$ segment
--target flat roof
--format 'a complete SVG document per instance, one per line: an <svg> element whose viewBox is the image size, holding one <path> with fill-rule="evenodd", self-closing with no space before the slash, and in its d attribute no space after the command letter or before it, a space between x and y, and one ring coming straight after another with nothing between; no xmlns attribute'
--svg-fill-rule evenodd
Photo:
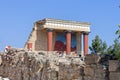
<svg viewBox="0 0 120 80"><path fill-rule="evenodd" d="M38 22L35 22L39 24L43 26L38 26L44 29L48 28L62 30L66 30L79 31L83 31L90 32L90 23L86 22L82 22L74 21L67 20L55 19L49 18L45 18L45 19L37 21Z"/></svg>
<svg viewBox="0 0 120 80"><path fill-rule="evenodd" d="M51 18L45 18L42 20L37 21L37 23L43 23L41 24L48 23L53 23L58 24L71 25L79 26L82 25L90 25L90 23L88 22L81 22L68 20L55 19Z"/></svg>

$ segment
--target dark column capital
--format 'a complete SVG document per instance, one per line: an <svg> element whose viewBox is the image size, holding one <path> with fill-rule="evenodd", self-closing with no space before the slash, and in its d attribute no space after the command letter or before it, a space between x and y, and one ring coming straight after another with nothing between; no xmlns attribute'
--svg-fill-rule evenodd
<svg viewBox="0 0 120 80"><path fill-rule="evenodd" d="M89 35L90 32L84 32L86 31L82 32L84 35Z"/></svg>
<svg viewBox="0 0 120 80"><path fill-rule="evenodd" d="M50 28L47 29L48 32L51 32L55 29Z"/></svg>
<svg viewBox="0 0 120 80"><path fill-rule="evenodd" d="M65 33L72 33L72 31L70 30L65 30Z"/></svg>

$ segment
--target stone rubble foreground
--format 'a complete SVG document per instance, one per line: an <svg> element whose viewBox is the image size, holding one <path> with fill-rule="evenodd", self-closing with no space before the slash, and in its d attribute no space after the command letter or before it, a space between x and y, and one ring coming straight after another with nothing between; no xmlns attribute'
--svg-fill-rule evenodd
<svg viewBox="0 0 120 80"><path fill-rule="evenodd" d="M72 55L67 56L59 57L59 55L54 53L48 53L44 51L39 52L35 52L19 49L12 49L8 51L8 52L0 54L0 76L4 77L8 77L11 80L72 80L70 79L80 80L81 77L80 70L82 67L83 66L80 60L79 56L70 56Z"/></svg>
<svg viewBox="0 0 120 80"><path fill-rule="evenodd" d="M110 67L109 66L109 71L108 68L104 68L104 66L98 62L99 58L99 56L94 54L86 55L85 60L86 61L81 61L81 59L76 55L71 55L61 56L61 57L57 54L53 52L49 53L44 51L36 52L29 51L22 49L12 49L5 53L1 53L0 56L0 76L4 78L9 78L8 80L120 80L119 74L120 76L120 71L119 66L113 66L116 65L118 65L119 61L109 61L109 64L107 60L107 62ZM113 64L111 63L114 63L114 65ZM6 79L2 79L4 80Z"/></svg>
<svg viewBox="0 0 120 80"><path fill-rule="evenodd" d="M0 77L0 80L9 80L11 79L7 78Z"/></svg>

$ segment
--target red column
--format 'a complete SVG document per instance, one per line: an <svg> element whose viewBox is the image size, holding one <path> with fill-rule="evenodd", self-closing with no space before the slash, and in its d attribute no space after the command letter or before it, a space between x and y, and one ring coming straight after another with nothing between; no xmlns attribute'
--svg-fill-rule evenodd
<svg viewBox="0 0 120 80"><path fill-rule="evenodd" d="M47 49L48 51L52 51L52 40L53 34L52 36L53 32L52 33L53 30L52 29L48 29L47 32Z"/></svg>
<svg viewBox="0 0 120 80"><path fill-rule="evenodd" d="M84 45L84 55L88 54L88 33L86 32L87 33L83 33Z"/></svg>
<svg viewBox="0 0 120 80"><path fill-rule="evenodd" d="M71 32L69 30L66 34L66 53L69 54L70 54L71 50Z"/></svg>
<svg viewBox="0 0 120 80"><path fill-rule="evenodd" d="M27 43L27 48L28 50L32 49L32 43Z"/></svg>

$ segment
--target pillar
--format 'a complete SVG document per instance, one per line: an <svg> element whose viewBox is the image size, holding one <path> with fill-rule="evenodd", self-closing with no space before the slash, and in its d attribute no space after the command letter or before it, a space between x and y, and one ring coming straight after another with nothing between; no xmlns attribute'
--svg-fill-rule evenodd
<svg viewBox="0 0 120 80"><path fill-rule="evenodd" d="M76 34L76 42L77 52L79 55L82 51L82 39L81 41L82 37L82 33L78 32Z"/></svg>
<svg viewBox="0 0 120 80"><path fill-rule="evenodd" d="M70 54L71 50L71 31L67 31L66 34L66 54Z"/></svg>
<svg viewBox="0 0 120 80"><path fill-rule="evenodd" d="M47 49L48 51L52 51L53 50L52 46L53 47L52 43L53 45L52 41L53 33L53 29L47 29Z"/></svg>
<svg viewBox="0 0 120 80"><path fill-rule="evenodd" d="M30 50L32 49L32 43L27 43L27 49Z"/></svg>
<svg viewBox="0 0 120 80"><path fill-rule="evenodd" d="M87 55L88 53L88 35L89 33L88 32L84 32L83 35L84 47L84 55Z"/></svg>

